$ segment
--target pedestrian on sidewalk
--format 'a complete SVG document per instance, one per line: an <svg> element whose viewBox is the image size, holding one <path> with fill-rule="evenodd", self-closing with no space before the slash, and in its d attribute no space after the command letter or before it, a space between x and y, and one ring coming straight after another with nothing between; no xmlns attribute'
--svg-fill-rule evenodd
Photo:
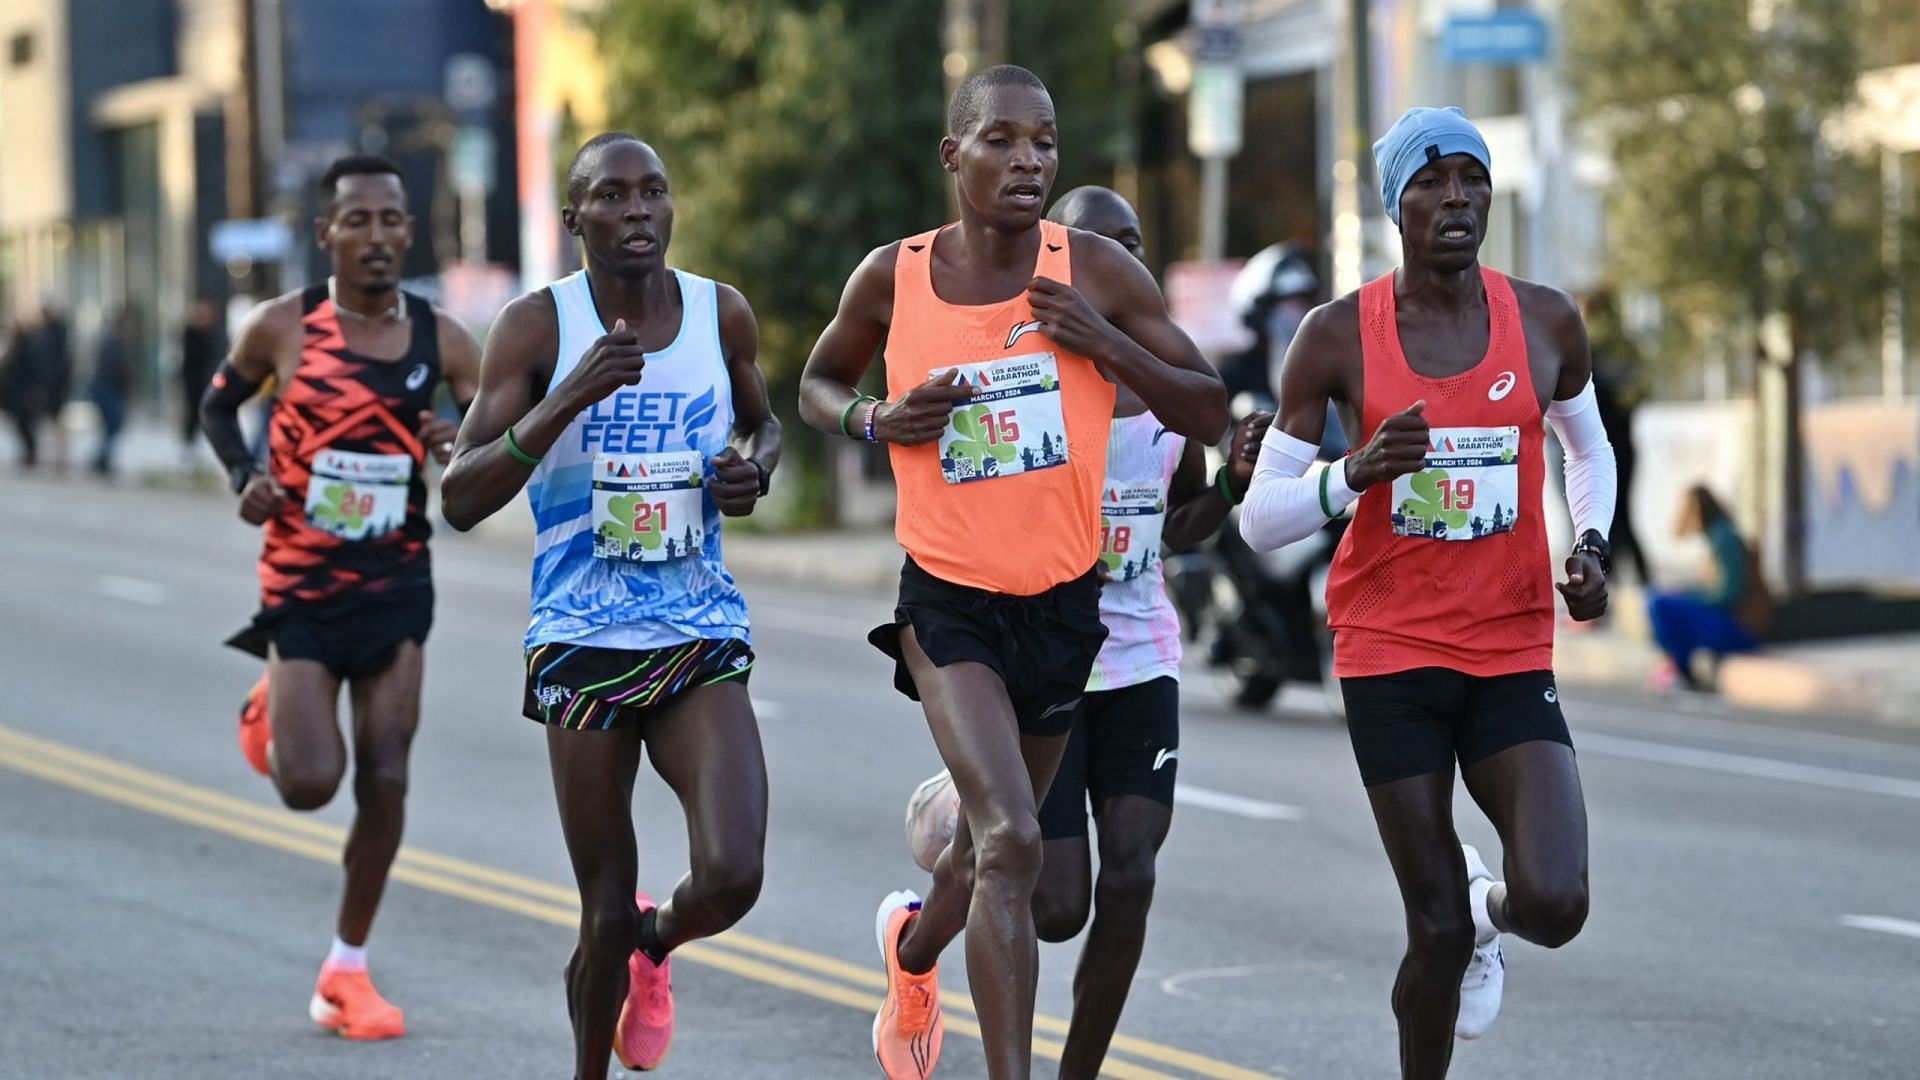
<svg viewBox="0 0 1920 1080"><path fill-rule="evenodd" d="M132 394L134 368L129 354L133 327L130 312L122 306L104 324L95 354L95 362L89 385L89 396L101 418L101 438L92 463L93 472L103 477L112 476L114 448L125 424L128 405Z"/></svg>
<svg viewBox="0 0 1920 1080"><path fill-rule="evenodd" d="M1770 617L1770 602L1754 550L1742 537L1724 507L1706 486L1696 484L1685 494L1675 530L1676 537L1705 536L1711 556L1707 585L1699 589L1656 593L1649 600L1649 617L1654 638L1673 668L1657 676L1663 683L1682 682L1689 688L1700 688L1692 663L1699 652L1708 652L1716 663L1724 655L1754 651Z"/></svg>
<svg viewBox="0 0 1920 1080"><path fill-rule="evenodd" d="M21 445L21 466L30 469L37 463L37 413L35 409L35 383L31 345L31 331L23 319L15 317L8 328L4 349L0 354L0 411L6 412L15 426Z"/></svg>

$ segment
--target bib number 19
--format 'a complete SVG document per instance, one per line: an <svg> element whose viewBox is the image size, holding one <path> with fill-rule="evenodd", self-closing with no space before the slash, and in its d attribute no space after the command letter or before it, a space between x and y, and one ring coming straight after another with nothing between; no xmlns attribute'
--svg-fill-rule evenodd
<svg viewBox="0 0 1920 1080"><path fill-rule="evenodd" d="M1475 480L1468 478L1462 478L1457 480L1445 479L1437 481L1436 486L1442 497L1443 509L1447 511L1465 511L1473 509L1475 496Z"/></svg>

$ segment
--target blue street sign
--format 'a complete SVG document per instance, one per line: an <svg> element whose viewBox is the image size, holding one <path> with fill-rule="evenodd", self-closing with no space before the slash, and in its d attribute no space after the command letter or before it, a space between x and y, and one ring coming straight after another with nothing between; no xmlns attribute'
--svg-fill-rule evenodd
<svg viewBox="0 0 1920 1080"><path fill-rule="evenodd" d="M1514 65L1542 61L1548 56L1549 34L1545 20L1536 12L1524 10L1509 10L1481 16L1454 15L1448 18L1443 37L1443 53L1449 65Z"/></svg>

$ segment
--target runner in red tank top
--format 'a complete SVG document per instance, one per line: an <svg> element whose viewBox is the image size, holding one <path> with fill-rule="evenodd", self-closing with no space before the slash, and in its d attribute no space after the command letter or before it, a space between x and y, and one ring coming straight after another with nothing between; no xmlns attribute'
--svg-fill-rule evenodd
<svg viewBox="0 0 1920 1080"><path fill-rule="evenodd" d="M1551 674L1554 605L1542 502L1544 425L1550 421L1567 452L1567 489L1579 539L1560 589L1573 619L1590 620L1605 612L1614 467L1592 392L1586 334L1576 306L1564 293L1484 269L1477 260L1492 197L1486 143L1457 110L1415 109L1375 145L1383 202L1401 230L1403 267L1308 315L1289 351L1282 375L1279 415L1266 440L1240 524L1249 543L1264 551L1304 537L1351 504L1354 515L1328 580L1329 619L1356 758L1406 909L1410 940L1393 993L1403 1077L1444 1077L1455 1037L1477 1038L1497 1014L1505 975L1499 933L1555 948L1577 935L1588 911L1585 810L1571 742ZM1475 850L1458 843L1451 816L1455 764L1501 836L1507 882L1495 881ZM1359 450L1310 475L1329 400L1340 402Z"/></svg>
<svg viewBox="0 0 1920 1080"><path fill-rule="evenodd" d="M329 803L348 772L348 743L341 738L337 710L342 683L352 685L355 818L344 852L345 879L334 943L309 1004L315 1022L350 1039L390 1038L404 1034L404 1014L377 994L366 972L366 942L402 834L409 746L418 722L425 641L432 621L425 472L428 454L446 463L458 425L432 410L441 383L464 408L477 385L478 349L455 319L398 286L414 223L397 165L378 157L350 157L334 162L319 185L325 204L317 234L333 265L330 280L256 306L201 403L204 430L241 496L241 519L266 528L259 566L262 607L252 624L228 643L267 660L268 670L241 707L240 743L251 766L270 776L286 805L310 811ZM271 469L262 473L239 428L237 410L270 381L278 387L271 424Z"/></svg>

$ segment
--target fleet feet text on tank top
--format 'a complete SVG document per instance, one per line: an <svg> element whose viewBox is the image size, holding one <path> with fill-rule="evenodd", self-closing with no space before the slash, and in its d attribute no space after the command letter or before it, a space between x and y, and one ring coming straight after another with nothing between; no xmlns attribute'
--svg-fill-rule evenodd
<svg viewBox="0 0 1920 1080"><path fill-rule="evenodd" d="M425 514L425 449L419 441L420 412L430 408L441 377L436 316L426 299L403 294L412 332L407 352L397 360L364 356L349 348L326 283L321 281L302 293L302 347L298 366L276 399L269 428L270 473L288 491L288 499L265 526L259 568L263 609L273 609L287 603L315 603L359 594L374 595L430 581L429 524Z"/></svg>
<svg viewBox="0 0 1920 1080"><path fill-rule="evenodd" d="M1363 492L1331 569L1328 587L1329 623L1335 634L1335 675L1361 677L1438 666L1481 677L1552 668L1553 633L1552 573L1542 515L1544 417L1534 388L1519 305L1505 275L1482 268L1490 322L1488 351L1476 366L1455 376L1430 379L1411 370L1397 330L1393 273L1365 284L1360 294L1360 325L1364 362L1362 429L1369 435L1390 416L1423 399L1431 433L1424 469Z"/></svg>
<svg viewBox="0 0 1920 1080"><path fill-rule="evenodd" d="M889 397L896 399L936 375L958 367L960 380L978 388L975 399L954 411L948 428L935 443L889 447L898 491L896 538L919 566L946 582L1009 595L1034 596L1087 573L1100 555L1100 500L1115 389L1089 359L1062 349L1040 332L1025 292L993 305L954 305L935 296L931 272L937 229L900 242L896 268L892 320L885 350ZM1069 230L1044 220L1034 274L1071 284Z"/></svg>
<svg viewBox="0 0 1920 1080"><path fill-rule="evenodd" d="M675 269L684 314L677 335L664 350L648 353L641 383L619 390L575 416L529 479L527 490L537 528L532 576L532 612L525 647L561 642L613 649L653 649L704 639L749 640L747 605L722 561L720 513L707 491L711 458L727 446L734 420L731 383L720 334L715 283ZM559 345L550 391L565 379L605 330L584 270L551 285L559 326Z"/></svg>

